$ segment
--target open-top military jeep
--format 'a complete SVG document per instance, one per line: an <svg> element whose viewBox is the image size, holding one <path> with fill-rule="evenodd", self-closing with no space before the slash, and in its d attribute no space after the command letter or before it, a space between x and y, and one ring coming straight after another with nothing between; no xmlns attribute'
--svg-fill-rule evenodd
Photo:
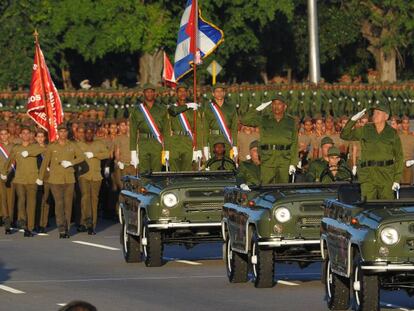
<svg viewBox="0 0 414 311"><path fill-rule="evenodd" d="M297 184L285 184L264 186L253 189L249 192L236 187L229 187L225 189L225 202L223 209L222 229L225 242L225 253L227 274L230 282L246 282L249 278L249 271L252 271L255 287L272 287L274 283L274 261L298 262L300 266L304 267L313 262L321 260L320 249L320 223L323 216L322 201L327 198L335 198L338 185L325 185L313 183L299 183Z"/></svg>
<svg viewBox="0 0 414 311"><path fill-rule="evenodd" d="M410 187L400 189L399 200L386 201L378 200L367 202L362 202L358 185L344 187L338 191L338 200L331 199L324 202L324 217L321 223L321 248L324 261L324 270L322 276L322 281L325 285L328 307L333 310L339 310L348 309L351 305L356 310L379 310L380 288L395 289L406 289L410 295L414 293L414 188Z"/></svg>
<svg viewBox="0 0 414 311"><path fill-rule="evenodd" d="M130 176L124 177L124 187L120 195L120 221L122 225L121 236L121 241L124 257L127 262L140 262L143 256L147 266L161 266L163 262L163 244L168 243L177 243L192 247L198 243L222 241L221 230L221 215L224 198L224 188L235 184L234 172L215 172L181 172L177 173L167 172L154 173L140 178Z"/></svg>

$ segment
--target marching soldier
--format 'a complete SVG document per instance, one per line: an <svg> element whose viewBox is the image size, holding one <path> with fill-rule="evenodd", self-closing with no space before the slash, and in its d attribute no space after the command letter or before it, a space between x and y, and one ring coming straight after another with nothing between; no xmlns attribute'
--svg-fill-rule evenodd
<svg viewBox="0 0 414 311"><path fill-rule="evenodd" d="M5 228L5 234L11 234L11 225L13 221L14 213L14 185L10 183L10 175L0 179L0 193L1 205L3 220ZM10 154L14 145L10 141L10 136L9 131L7 126L0 127L0 167L3 168L8 160Z"/></svg>
<svg viewBox="0 0 414 311"><path fill-rule="evenodd" d="M50 194L50 185L48 181L48 177L49 175L48 171L46 171L43 182L43 191L40 204L40 213L38 233L45 233L48 225L49 213L49 202L48 202ZM42 161L43 161L46 150L47 145L46 144L46 132L43 130L37 130L35 135L35 139L37 143L40 147L44 148L43 153L38 156L38 168L40 169Z"/></svg>
<svg viewBox="0 0 414 311"><path fill-rule="evenodd" d="M16 163L15 174L13 181L16 190L18 211L18 222L20 227L24 229L24 237L32 237L35 224L36 198L37 187L36 182L38 175L37 156L43 152L44 148L37 144L31 144L31 129L27 126L22 127L21 136L22 144L14 146L10 155L2 170L2 179L6 179L7 175L11 169L11 164Z"/></svg>
<svg viewBox="0 0 414 311"><path fill-rule="evenodd" d="M137 171L135 167L131 163L131 155L129 150L129 146L128 125L126 119L122 119L118 121L119 131L119 135L115 139L115 172L117 189L120 190L122 186L121 180L123 176L130 175L136 175Z"/></svg>
<svg viewBox="0 0 414 311"><path fill-rule="evenodd" d="M361 142L361 159L359 171L359 180L361 183L361 188L362 196L369 200L376 199L393 199L393 191L398 191L400 187L400 181L402 176L403 166L403 155L401 141L396 131L387 124L390 112L387 104L383 102L378 101L373 108L373 123L360 128L354 128L356 122L364 116L366 109L354 115L342 130L341 138L347 140L356 140Z"/></svg>
<svg viewBox="0 0 414 311"><path fill-rule="evenodd" d="M75 142L72 142L67 139L68 135L68 130L64 124L58 125L58 133L59 137L57 141L48 145L45 156L39 174L37 184L41 185L45 178L47 168L51 169L48 180L55 203L56 220L60 238L70 238L69 232L71 221L73 196L75 179L73 166L84 161L85 157Z"/></svg>
<svg viewBox="0 0 414 311"><path fill-rule="evenodd" d="M130 140L131 164L137 167L139 162L139 172L161 171L162 166L161 159L161 154L163 150L164 139L162 134L164 125L162 123L165 111L165 107L160 104L156 104L155 99L155 87L147 83L144 87L144 103L139 104L137 108L131 111L130 120Z"/></svg>
<svg viewBox="0 0 414 311"><path fill-rule="evenodd" d="M261 184L260 177L261 179L260 166L260 160L258 148L259 148L259 140L254 140L256 141L251 142L249 147L250 151L250 159L242 162L239 167L238 173L236 178L237 182L243 190L249 190L249 185L253 185L257 186Z"/></svg>
<svg viewBox="0 0 414 311"><path fill-rule="evenodd" d="M196 134L194 131L194 122L193 111L198 109L198 104L194 103L187 103L188 89L186 85L182 84L177 86L177 103L169 106L164 118L164 128L165 148L169 161L168 169L172 171L190 171L193 169L191 161L200 162L202 157L201 149L203 136L201 132L201 127L197 126ZM201 124L201 115L197 111L197 117L199 121L197 125ZM193 147L195 139L198 145Z"/></svg>
<svg viewBox="0 0 414 311"><path fill-rule="evenodd" d="M85 226L89 235L94 235L96 234L95 230L97 222L97 216L98 198L102 180L101 169L101 160L107 159L109 156L109 151L104 142L94 139L95 130L91 124L86 129L84 142L79 142L78 146L85 156L89 169L87 172L79 177L79 181L81 193L81 226Z"/></svg>
<svg viewBox="0 0 414 311"><path fill-rule="evenodd" d="M261 135L259 152L261 161L261 180L263 184L282 183L288 183L289 177L297 171L295 166L298 162L298 132L295 120L291 117L285 114L287 106L286 101L282 96L276 95L271 102L272 110L272 114L268 114L262 113L261 115L255 110L250 111L242 119L242 123L249 126L258 126Z"/></svg>

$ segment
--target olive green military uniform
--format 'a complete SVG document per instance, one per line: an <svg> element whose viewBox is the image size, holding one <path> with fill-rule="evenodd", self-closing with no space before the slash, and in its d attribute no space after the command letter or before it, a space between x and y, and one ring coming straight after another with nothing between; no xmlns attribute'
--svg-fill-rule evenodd
<svg viewBox="0 0 414 311"><path fill-rule="evenodd" d="M259 114L256 110L252 110L242 118L242 123L249 126L258 126L260 133L260 142L259 151L261 162L261 179L263 184L282 183L287 183L289 180L289 166L292 165L296 166L298 159L298 133L295 121L293 118L285 114L281 120L277 121L273 115L265 114Z"/></svg>
<svg viewBox="0 0 414 311"><path fill-rule="evenodd" d="M234 170L236 169L236 165L234 161L228 157L226 156L225 156L221 159L219 159L215 156L213 156L206 164L206 169L211 170L209 171L222 170Z"/></svg>
<svg viewBox="0 0 414 311"><path fill-rule="evenodd" d="M361 160L358 172L362 195L369 200L376 199L393 199L393 195L392 186L394 182L400 182L402 176L403 166L403 154L401 145L401 141L396 131L387 124L381 133L378 133L374 124L368 124L361 128L353 128L357 122L350 120L344 128L341 134L341 138L347 140L357 140L361 142Z"/></svg>
<svg viewBox="0 0 414 311"><path fill-rule="evenodd" d="M79 181L81 193L81 225L83 225L90 229L95 229L97 222L97 216L98 198L102 180L101 169L101 160L109 158L110 152L105 144L101 141L94 141L90 143L86 142L79 142L78 146L83 153L88 152L93 152L93 157L89 159L85 158L90 170L79 177Z"/></svg>
<svg viewBox="0 0 414 311"><path fill-rule="evenodd" d="M138 107L132 111L130 117L130 150L138 150L139 166L140 173L152 171L161 171L162 165L161 160L162 146L154 136L145 119L141 110ZM158 104L154 103L150 110L149 107L147 107L160 132L163 133L164 124L162 123L165 115L165 107ZM138 149L136 147L138 142Z"/></svg>
<svg viewBox="0 0 414 311"><path fill-rule="evenodd" d="M321 182L320 177L322 173L328 166L328 162L323 158L318 158L314 160L309 164L309 166L308 171L306 175L306 180L309 182Z"/></svg>
<svg viewBox="0 0 414 311"><path fill-rule="evenodd" d="M236 176L237 184L257 185L261 185L260 178L261 178L260 165L255 164L252 160L247 160L242 162L241 162Z"/></svg>
<svg viewBox="0 0 414 311"><path fill-rule="evenodd" d="M76 143L68 141L63 144L56 142L48 145L42 165L39 174L39 179L43 181L48 167L49 167L50 172L48 180L50 184L51 190L55 203L56 220L59 232L62 233L68 232L71 224L72 206L73 199L75 178L73 165L79 164L85 160L85 158L82 152L79 148ZM72 162L72 166L65 168L60 164L63 160Z"/></svg>
<svg viewBox="0 0 414 311"><path fill-rule="evenodd" d="M164 117L164 126L165 150L169 150L169 171L191 171L193 168L192 164L193 146L193 141L189 133L184 128L179 119L181 113L185 115L191 127L192 133L194 130L194 111L186 106L170 105ZM194 150L201 150L203 146L203 139L201 124L202 122L201 115L197 110L197 122L196 139L197 145Z"/></svg>
<svg viewBox="0 0 414 311"><path fill-rule="evenodd" d="M15 176L12 182L15 186L17 196L18 216L18 222L21 228L26 230L33 231L35 224L36 198L37 187L36 182L38 175L37 156L43 152L44 148L37 144L29 144L28 146L18 145L14 146L8 159L3 168L3 174L6 175L10 169L11 163L16 163ZM28 151L28 157L24 157L20 154L24 151Z"/></svg>
<svg viewBox="0 0 414 311"><path fill-rule="evenodd" d="M6 231L11 228L11 223L13 222L14 212L14 191L15 186L6 182L7 181L0 180L0 191L1 207L3 220ZM10 143L8 144L1 144L1 146L10 156L14 144ZM8 160L3 153L0 153L0 168L4 168L5 164Z"/></svg>

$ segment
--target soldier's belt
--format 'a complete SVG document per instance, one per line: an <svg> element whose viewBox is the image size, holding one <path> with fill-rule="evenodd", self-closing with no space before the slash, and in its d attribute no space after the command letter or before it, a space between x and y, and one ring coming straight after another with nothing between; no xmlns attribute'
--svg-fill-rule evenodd
<svg viewBox="0 0 414 311"><path fill-rule="evenodd" d="M277 151L289 150L291 149L291 145L276 145L268 144L264 144L260 146L261 150L279 150Z"/></svg>
<svg viewBox="0 0 414 311"><path fill-rule="evenodd" d="M360 163L361 168L368 167L376 166L378 167L389 166L394 164L394 160L388 160L384 161L365 161Z"/></svg>
<svg viewBox="0 0 414 311"><path fill-rule="evenodd" d="M185 131L172 131L172 133L171 131L172 135L179 136L189 136L189 133Z"/></svg>
<svg viewBox="0 0 414 311"><path fill-rule="evenodd" d="M211 135L219 135L223 134L221 130L211 130L209 131Z"/></svg>
<svg viewBox="0 0 414 311"><path fill-rule="evenodd" d="M150 138L154 139L156 138L153 134L147 133L140 133L139 136L141 138L151 139Z"/></svg>

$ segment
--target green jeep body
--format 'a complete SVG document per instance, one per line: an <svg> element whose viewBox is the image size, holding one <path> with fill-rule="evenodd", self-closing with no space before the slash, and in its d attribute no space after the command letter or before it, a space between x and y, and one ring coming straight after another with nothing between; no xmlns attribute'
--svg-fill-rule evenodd
<svg viewBox="0 0 414 311"><path fill-rule="evenodd" d="M324 202L324 217L321 223L321 245L322 255L325 261L323 279L326 286L328 305L331 309L346 309L350 304L350 293L353 292L354 305L357 310L377 310L379 306L379 288L404 288L412 292L414 288L414 229L414 188L407 187L400 190L400 200L385 201L381 200L366 202L343 202L331 199ZM397 235L390 234L395 240L395 244L387 244L383 239L382 234L386 237L385 241L389 241L389 228L393 228ZM355 188L356 193L360 193L359 189Z"/></svg>
<svg viewBox="0 0 414 311"><path fill-rule="evenodd" d="M313 183L304 183L302 184L289 184L259 187L248 192L235 187L225 189L225 203L223 207L223 216L222 223L223 237L226 243L225 251L228 275L230 282L242 282L247 281L247 274L251 263L256 287L273 287L273 261L293 261L298 262L302 268L310 263L321 259L320 250L320 223L323 216L322 202L328 198L335 198L338 185L324 185ZM281 223L276 217L276 213L283 212L286 208L290 212L290 217L283 219Z"/></svg>
<svg viewBox="0 0 414 311"><path fill-rule="evenodd" d="M202 242L216 242L222 240L221 231L221 212L224 199L224 188L235 184L234 172L182 172L180 173L156 173L140 178L127 176L124 180L124 187L120 195L120 220L122 224L121 241L123 245L125 260L130 261L139 261L143 252L147 266L158 266L162 264L162 252L164 243L179 243L190 247Z"/></svg>

